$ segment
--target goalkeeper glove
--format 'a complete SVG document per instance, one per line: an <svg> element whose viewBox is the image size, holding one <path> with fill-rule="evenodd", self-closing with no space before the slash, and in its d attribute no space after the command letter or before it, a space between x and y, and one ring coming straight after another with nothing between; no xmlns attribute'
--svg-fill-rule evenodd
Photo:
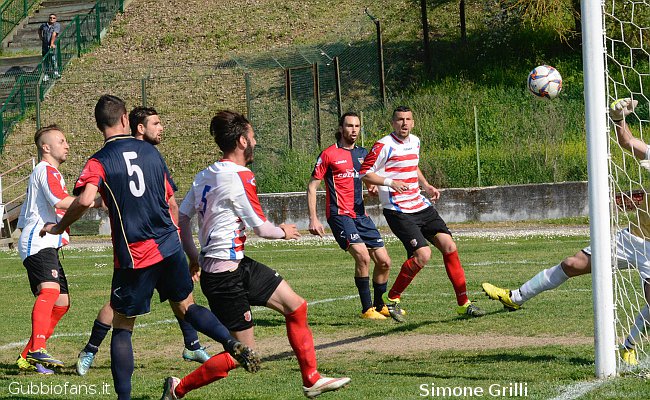
<svg viewBox="0 0 650 400"><path fill-rule="evenodd" d="M609 114L612 120L616 122L623 120L626 116L632 113L638 104L638 100L633 100L630 98L625 98L621 99L618 99L611 104L610 107Z"/></svg>
<svg viewBox="0 0 650 400"><path fill-rule="evenodd" d="M649 171L650 171L650 160L640 160L639 162L641 166L642 167Z"/></svg>

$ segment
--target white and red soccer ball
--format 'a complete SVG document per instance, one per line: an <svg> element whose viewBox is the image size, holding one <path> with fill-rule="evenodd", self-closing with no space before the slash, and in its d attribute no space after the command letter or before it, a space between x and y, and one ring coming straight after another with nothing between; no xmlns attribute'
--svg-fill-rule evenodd
<svg viewBox="0 0 650 400"><path fill-rule="evenodd" d="M562 88L562 78L559 72L554 67L546 65L542 65L533 69L529 74L527 84L531 93L538 97L550 99L554 99L560 92Z"/></svg>

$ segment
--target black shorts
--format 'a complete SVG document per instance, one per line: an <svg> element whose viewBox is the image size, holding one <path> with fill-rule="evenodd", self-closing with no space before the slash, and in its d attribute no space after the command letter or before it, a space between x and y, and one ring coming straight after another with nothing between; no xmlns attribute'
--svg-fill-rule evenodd
<svg viewBox="0 0 650 400"><path fill-rule="evenodd" d="M384 247L384 242L373 221L367 216L363 215L356 218L352 218L344 215L336 215L330 217L327 221L336 241L343 250L347 250L351 244L361 243L365 244L368 248L377 248Z"/></svg>
<svg viewBox="0 0 650 400"><path fill-rule="evenodd" d="M399 238L407 252L409 259L417 249L428 245L427 241L432 243L435 236L439 233L451 234L445 222L439 215L433 206L425 209L415 213L405 213L392 210L384 209L383 213L389 226L394 234Z"/></svg>
<svg viewBox="0 0 650 400"><path fill-rule="evenodd" d="M202 290L208 301L211 310L224 325L231 331L242 331L253 327L253 320L251 312L251 306L265 306L283 279L277 272L265 265L245 256L234 271L215 273L201 272L200 282Z"/></svg>
<svg viewBox="0 0 650 400"><path fill-rule="evenodd" d="M60 262L57 249L51 248L44 248L37 253L26 258L23 262L24 267L26 268L31 290L35 297L38 295L38 285L45 282L49 282L58 283L60 287L60 294L68 294L68 283L62 266Z"/></svg>
<svg viewBox="0 0 650 400"><path fill-rule="evenodd" d="M158 291L161 303L167 300L178 302L186 299L193 292L193 283L189 271L187 260L184 253L180 250L174 254L149 267L137 269L115 269L113 274L110 303L114 311L127 317L134 317L150 313L150 305L153 294L154 288Z"/></svg>

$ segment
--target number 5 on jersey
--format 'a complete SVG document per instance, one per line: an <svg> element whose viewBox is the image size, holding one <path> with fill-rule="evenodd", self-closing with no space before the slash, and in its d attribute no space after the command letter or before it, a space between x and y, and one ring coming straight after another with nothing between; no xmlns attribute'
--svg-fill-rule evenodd
<svg viewBox="0 0 650 400"><path fill-rule="evenodd" d="M132 194L136 197L141 197L144 193L146 188L145 187L144 177L142 169L138 165L130 163L137 158L137 152L123 152L122 154L124 158L127 169L128 174L131 178L135 174L136 181L131 180L129 183L129 188Z"/></svg>

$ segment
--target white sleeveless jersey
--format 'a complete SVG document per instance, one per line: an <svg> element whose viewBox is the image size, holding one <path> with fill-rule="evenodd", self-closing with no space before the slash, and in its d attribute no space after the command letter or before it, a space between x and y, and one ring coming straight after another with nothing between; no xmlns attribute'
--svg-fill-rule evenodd
<svg viewBox="0 0 650 400"><path fill-rule="evenodd" d="M405 141L399 138L392 132L375 143L363 162L360 172L361 176L371 172L383 177L406 182L409 186L408 190L398 193L391 188L379 185L379 198L383 208L406 213L414 213L423 210L432 205L430 201L420 193L418 177L418 169L420 145L420 139L411 133Z"/></svg>
<svg viewBox="0 0 650 400"><path fill-rule="evenodd" d="M263 212L258 198L254 174L247 168L226 160L221 160L216 162L196 175L192 186L183 200L179 210L183 214L190 217L197 213L199 225L199 239L202 256L224 260L238 260L244 257L244 244L246 240L245 227L254 228L260 226L267 220Z"/></svg>
<svg viewBox="0 0 650 400"><path fill-rule="evenodd" d="M39 237L39 232L46 222L59 222L66 210L56 209L54 205L66 198L68 194L63 177L57 168L45 161L41 161L34 169L30 175L26 197L22 206L17 226L22 230L18 244L18 250L22 260L37 253L44 248L59 248L69 243L69 235L68 231L58 235L47 234L43 237Z"/></svg>

